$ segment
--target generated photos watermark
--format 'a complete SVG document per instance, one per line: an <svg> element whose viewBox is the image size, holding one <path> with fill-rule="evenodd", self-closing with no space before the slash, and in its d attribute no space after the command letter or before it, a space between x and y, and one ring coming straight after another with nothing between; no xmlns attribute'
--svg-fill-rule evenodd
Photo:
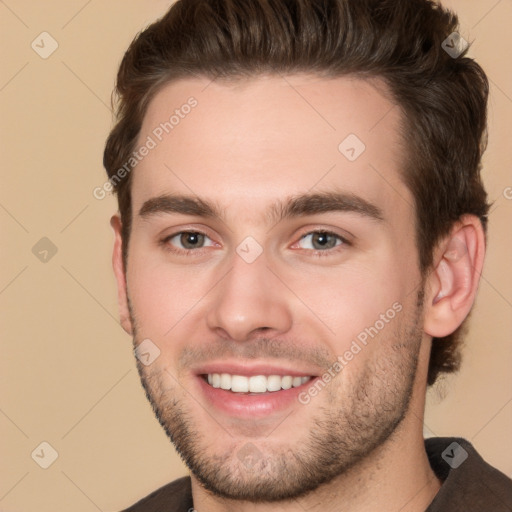
<svg viewBox="0 0 512 512"><path fill-rule="evenodd" d="M137 150L133 151L125 163L100 187L94 188L93 195L96 199L101 200L114 190L115 186L128 176L138 163L142 161L151 151L157 147L160 142L178 126L187 115L191 113L193 108L197 107L198 103L197 99L192 96L187 101L174 111L167 121L161 123L153 129L151 133Z"/></svg>
<svg viewBox="0 0 512 512"><path fill-rule="evenodd" d="M402 311L403 307L401 303L396 302L384 313L380 314L379 318L374 324L360 332L354 340L352 340L350 347L345 351L343 355L339 355L333 363L310 387L298 394L298 400L301 404L306 405L326 387L343 369L348 363L368 345L369 340L377 336L396 315Z"/></svg>

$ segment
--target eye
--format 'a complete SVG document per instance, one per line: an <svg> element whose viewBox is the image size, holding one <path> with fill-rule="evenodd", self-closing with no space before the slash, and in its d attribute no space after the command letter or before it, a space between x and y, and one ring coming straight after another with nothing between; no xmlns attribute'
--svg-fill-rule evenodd
<svg viewBox="0 0 512 512"><path fill-rule="evenodd" d="M194 231L183 231L170 235L161 241L167 246L172 246L171 249L177 252L184 251L188 251L214 245L211 239L203 233Z"/></svg>
<svg viewBox="0 0 512 512"><path fill-rule="evenodd" d="M302 236L298 243L299 247L303 249L311 249L317 251L324 251L338 246L344 244L349 244L344 238L337 234L326 231L314 231Z"/></svg>

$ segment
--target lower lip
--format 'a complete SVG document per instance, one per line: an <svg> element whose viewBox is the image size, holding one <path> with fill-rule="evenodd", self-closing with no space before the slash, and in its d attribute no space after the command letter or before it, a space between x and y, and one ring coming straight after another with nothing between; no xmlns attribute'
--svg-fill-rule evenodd
<svg viewBox="0 0 512 512"><path fill-rule="evenodd" d="M301 407L301 404L298 399L298 395L315 383L318 377L314 377L300 386L291 388L286 390L254 394L247 394L237 393L219 388L215 388L209 385L202 377L198 375L197 379L202 392L206 398L214 407L231 416L252 418L257 417L263 417L275 412L280 412L288 408L294 404Z"/></svg>

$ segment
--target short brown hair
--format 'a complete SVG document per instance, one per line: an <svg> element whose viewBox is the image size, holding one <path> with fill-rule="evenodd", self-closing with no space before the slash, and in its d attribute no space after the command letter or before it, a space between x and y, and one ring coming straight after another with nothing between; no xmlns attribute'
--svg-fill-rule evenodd
<svg viewBox="0 0 512 512"><path fill-rule="evenodd" d="M117 77L117 122L107 140L104 155L104 165L111 180L133 152L149 102L163 86L175 80L200 76L218 80L256 77L265 74L288 74L304 72L329 77L353 75L363 78L382 78L403 114L402 136L407 148L401 176L414 197L416 213L416 241L419 265L423 275L431 268L434 247L464 213L479 216L485 232L489 207L480 174L482 154L486 143L488 81L481 67L464 52L454 59L442 47L443 41L458 29L458 16L430 0L178 0L162 18L151 25L134 39L123 58ZM440 372L451 373L459 368L463 325L448 337L433 339L427 383L432 386ZM126 267L131 220L131 172L124 179L113 182L118 198L123 233L123 259Z"/></svg>

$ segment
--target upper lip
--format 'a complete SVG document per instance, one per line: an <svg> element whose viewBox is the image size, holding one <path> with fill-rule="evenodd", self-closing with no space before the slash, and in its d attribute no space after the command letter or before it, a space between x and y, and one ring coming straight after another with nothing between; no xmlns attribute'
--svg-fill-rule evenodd
<svg viewBox="0 0 512 512"><path fill-rule="evenodd" d="M263 362L255 363L248 363L221 361L204 364L193 369L197 375L218 373L217 374L225 373L233 375L249 376L262 375L268 376L272 375L291 376L319 376L318 369L308 368L305 367L301 368L297 366L290 368L283 365L277 365Z"/></svg>

